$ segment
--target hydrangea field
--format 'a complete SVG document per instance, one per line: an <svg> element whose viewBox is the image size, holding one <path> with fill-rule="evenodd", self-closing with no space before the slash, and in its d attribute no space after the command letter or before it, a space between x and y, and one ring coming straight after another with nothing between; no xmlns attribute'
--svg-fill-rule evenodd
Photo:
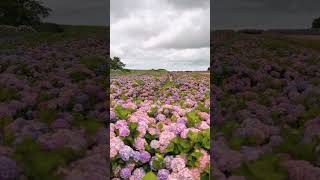
<svg viewBox="0 0 320 180"><path fill-rule="evenodd" d="M320 179L320 72L320 45L319 36L262 34L256 35L243 34L232 32L214 32L212 35L214 40L213 45L212 63L213 77L212 92L216 99L213 105L215 110L213 119L214 125L212 129L214 134L213 145L213 154L212 158L215 165L212 174L217 179L234 179L285 180Z"/></svg>
<svg viewBox="0 0 320 180"><path fill-rule="evenodd" d="M30 179L37 180L86 179L99 180L107 179L107 166L105 145L108 131L105 125L108 112L105 100L107 96L105 90L108 85L107 80L106 59L108 52L107 28L86 28L67 26L64 33L47 33L33 32L23 33L12 32L6 35L0 33L0 148L0 180Z"/></svg>
<svg viewBox="0 0 320 180"><path fill-rule="evenodd" d="M205 72L169 72L158 70L152 71L141 71L126 73L116 73L111 75L110 95L111 99L110 116L110 155L112 167L111 171L113 180L121 179L140 180L168 180L183 180L188 179L193 180L208 179L210 166L210 113L209 73Z"/></svg>

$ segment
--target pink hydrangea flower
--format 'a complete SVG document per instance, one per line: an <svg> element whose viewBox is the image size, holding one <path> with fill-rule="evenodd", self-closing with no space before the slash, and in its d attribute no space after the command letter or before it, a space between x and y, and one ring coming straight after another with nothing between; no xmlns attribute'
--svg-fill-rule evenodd
<svg viewBox="0 0 320 180"><path fill-rule="evenodd" d="M210 128L210 127L206 122L202 121L198 126L197 128L201 130L204 130Z"/></svg>
<svg viewBox="0 0 320 180"><path fill-rule="evenodd" d="M181 138L186 139L188 136L188 132L189 134L190 129L185 129L181 132L180 136Z"/></svg>
<svg viewBox="0 0 320 180"><path fill-rule="evenodd" d="M156 149L157 149L161 146L160 145L159 141L155 140L152 140L150 143L151 148Z"/></svg>
<svg viewBox="0 0 320 180"><path fill-rule="evenodd" d="M155 128L148 128L148 130L149 134L154 136L155 135L159 133L159 130Z"/></svg>
<svg viewBox="0 0 320 180"><path fill-rule="evenodd" d="M128 125L127 121L125 120L118 120L115 124L115 128L118 129L119 129Z"/></svg>
<svg viewBox="0 0 320 180"><path fill-rule="evenodd" d="M110 151L110 156L111 158L115 157L118 153L118 152L124 145L123 141L118 137L114 137L110 139L110 147L112 147Z"/></svg>
<svg viewBox="0 0 320 180"><path fill-rule="evenodd" d="M171 161L172 161L174 157L172 156L166 156L164 159L165 166L167 169L171 169Z"/></svg>
<svg viewBox="0 0 320 180"><path fill-rule="evenodd" d="M163 114L158 114L156 117L156 118L158 121L162 121L166 120L166 116Z"/></svg>
<svg viewBox="0 0 320 180"><path fill-rule="evenodd" d="M197 168L192 168L190 171L193 177L193 179L200 179L201 175L201 171Z"/></svg>
<svg viewBox="0 0 320 180"><path fill-rule="evenodd" d="M167 131L165 131L161 133L159 138L159 142L161 145L162 146L167 147L170 143L172 139L176 137L176 136L173 132Z"/></svg>
<svg viewBox="0 0 320 180"><path fill-rule="evenodd" d="M128 179L133 180L143 180L141 179L145 176L145 172L143 168L138 168L134 170L131 177Z"/></svg>
<svg viewBox="0 0 320 180"><path fill-rule="evenodd" d="M191 171L187 168L182 168L177 174L179 175L177 176L179 180L181 179L182 180L182 179L185 180L193 180L193 175Z"/></svg>
<svg viewBox="0 0 320 180"><path fill-rule="evenodd" d="M172 159L170 166L173 172L178 172L182 170L184 167L185 169L186 164L184 163L186 163L184 159L179 157L174 157L176 158Z"/></svg>
<svg viewBox="0 0 320 180"><path fill-rule="evenodd" d="M210 120L210 115L208 113L204 112L198 112L198 114L202 120L206 120L204 121Z"/></svg>
<svg viewBox="0 0 320 180"><path fill-rule="evenodd" d="M199 164L199 168L202 172L210 163L210 156L207 151L206 151L202 149L200 150L203 155L199 158L200 166Z"/></svg>
<svg viewBox="0 0 320 180"><path fill-rule="evenodd" d="M124 137L126 137L130 135L130 131L128 127L129 126L127 126L119 128L119 136Z"/></svg>
<svg viewBox="0 0 320 180"><path fill-rule="evenodd" d="M142 151L146 150L145 149L145 144L147 143L145 139L140 137L137 137L134 142L134 146L137 150Z"/></svg>

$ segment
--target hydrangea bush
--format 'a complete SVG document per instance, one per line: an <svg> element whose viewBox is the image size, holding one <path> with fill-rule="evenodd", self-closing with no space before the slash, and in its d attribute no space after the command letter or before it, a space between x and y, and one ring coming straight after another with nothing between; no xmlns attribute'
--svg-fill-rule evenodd
<svg viewBox="0 0 320 180"><path fill-rule="evenodd" d="M113 179L147 180L160 179L158 180L176 179L180 180L189 179L209 179L210 149L210 114L209 79L208 74L200 74L179 72L173 74L173 78L169 79L167 73L163 73L159 75L143 74L135 74L116 76L112 76L111 80L110 93L111 98L110 117L112 123L110 125L110 154L112 167L111 171Z"/></svg>

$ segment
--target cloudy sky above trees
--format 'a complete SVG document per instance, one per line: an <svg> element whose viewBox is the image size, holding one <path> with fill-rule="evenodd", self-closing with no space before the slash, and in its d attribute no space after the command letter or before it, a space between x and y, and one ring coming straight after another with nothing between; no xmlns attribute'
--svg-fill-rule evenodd
<svg viewBox="0 0 320 180"><path fill-rule="evenodd" d="M212 16L211 21L211 27L218 29L229 28L245 28L249 27L258 28L308 28L314 18L320 16L320 1L316 0L236 0L215 0L210 3ZM109 24L109 4L110 0L59 0L42 0L47 5L54 10L48 20L54 22L68 24L79 24L102 25ZM195 6L199 5L198 0L169 0L175 2L180 2L180 6L185 7ZM131 0L134 2L128 2L128 7L136 7L135 0ZM118 4L124 2L124 0L119 0Z"/></svg>
<svg viewBox="0 0 320 180"><path fill-rule="evenodd" d="M54 10L47 20L48 21L65 24L104 25L112 24L111 31L111 55L116 55L122 58L127 63L129 68L156 68L161 67L171 69L188 69L193 68L193 70L202 69L209 64L208 46L209 38L208 27L211 20L211 28L218 29L265 28L263 29L276 28L309 28L314 18L320 16L320 1L312 0L218 0L212 1L209 9L209 0L109 0L111 4L111 23L109 19L110 8L108 0L65 0L61 1L53 0L43 0L46 5ZM208 16L211 8L211 18Z"/></svg>
<svg viewBox="0 0 320 180"><path fill-rule="evenodd" d="M210 39L210 11L209 0L197 0L199 1L190 0L111 0L110 23L111 31L111 40L110 44L111 52L111 56L118 56L127 64L127 68L140 69L155 69L164 68L170 70L205 70L209 67L210 57L209 41Z"/></svg>

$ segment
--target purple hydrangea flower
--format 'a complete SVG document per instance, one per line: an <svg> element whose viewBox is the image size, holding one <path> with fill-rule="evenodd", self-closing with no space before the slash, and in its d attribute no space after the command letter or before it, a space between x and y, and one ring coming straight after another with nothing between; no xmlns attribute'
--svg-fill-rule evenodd
<svg viewBox="0 0 320 180"><path fill-rule="evenodd" d="M123 146L119 151L119 154L122 160L127 161L128 161L133 154L133 149L129 146L125 145L127 146Z"/></svg>
<svg viewBox="0 0 320 180"><path fill-rule="evenodd" d="M160 169L158 172L157 176L158 180L167 180L170 173L169 170L165 169Z"/></svg>
<svg viewBox="0 0 320 180"><path fill-rule="evenodd" d="M186 117L182 117L177 119L177 123L179 123L186 124L187 122L187 118Z"/></svg>
<svg viewBox="0 0 320 180"><path fill-rule="evenodd" d="M114 111L110 111L110 119L112 120L116 119L116 113Z"/></svg>
<svg viewBox="0 0 320 180"><path fill-rule="evenodd" d="M181 123L177 123L175 127L175 132L176 134L180 134L181 132L187 128L185 124Z"/></svg>
<svg viewBox="0 0 320 180"><path fill-rule="evenodd" d="M132 156L135 161L138 162L140 159L141 153L138 151L134 151Z"/></svg>
<svg viewBox="0 0 320 180"><path fill-rule="evenodd" d="M146 163L149 162L149 161L151 157L150 153L146 151L142 151L140 154L140 160L142 163Z"/></svg>
<svg viewBox="0 0 320 180"><path fill-rule="evenodd" d="M129 178L131 175L131 169L129 168L125 168L121 169L120 173L120 177L124 179L129 179Z"/></svg>
<svg viewBox="0 0 320 180"><path fill-rule="evenodd" d="M125 127L121 127L119 130L119 136L124 137L126 137L130 135L130 131L128 127L129 126L123 126Z"/></svg>
<svg viewBox="0 0 320 180"><path fill-rule="evenodd" d="M143 168L138 168L134 170L133 175L134 178L133 179L139 180L143 178L145 176L145 172Z"/></svg>

